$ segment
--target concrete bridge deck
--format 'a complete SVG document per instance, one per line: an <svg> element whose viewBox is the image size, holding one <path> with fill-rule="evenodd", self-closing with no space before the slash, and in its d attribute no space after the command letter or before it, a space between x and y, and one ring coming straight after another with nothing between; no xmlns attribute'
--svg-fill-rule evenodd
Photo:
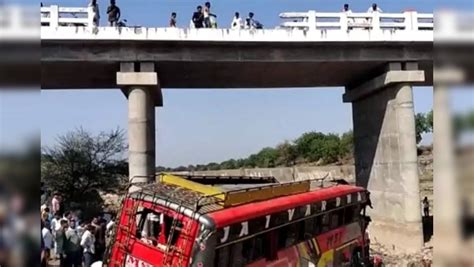
<svg viewBox="0 0 474 267"><path fill-rule="evenodd" d="M43 89L90 88L116 88L116 73L120 68L120 62L153 62L162 88L248 88L344 86L360 83L368 75L382 73L387 62L418 62L419 69L426 71L424 85L432 85L433 31L433 15L410 12L389 14L347 13L288 12L280 15L284 22L276 29L257 30L152 28L134 27L96 27L92 25L90 8L63 8L54 6L42 8L41 47L41 84ZM74 18L60 15L76 11Z"/></svg>

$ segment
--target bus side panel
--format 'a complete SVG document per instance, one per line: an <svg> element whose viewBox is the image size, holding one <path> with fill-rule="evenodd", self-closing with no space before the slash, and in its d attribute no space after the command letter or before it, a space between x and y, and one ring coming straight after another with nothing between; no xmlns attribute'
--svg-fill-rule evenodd
<svg viewBox="0 0 474 267"><path fill-rule="evenodd" d="M249 267L279 266L308 266L310 262L315 266L325 266L339 262L350 260L354 247L361 246L360 242L361 238L361 230L358 222L355 222L348 225L328 232L320 235L312 239L299 243L296 245L278 251L278 259L269 263L266 259L262 259L247 265Z"/></svg>

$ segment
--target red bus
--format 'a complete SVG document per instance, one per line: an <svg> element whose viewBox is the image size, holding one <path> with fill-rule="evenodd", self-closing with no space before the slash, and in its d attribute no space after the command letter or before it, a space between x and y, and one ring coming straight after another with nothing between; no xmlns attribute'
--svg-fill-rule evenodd
<svg viewBox="0 0 474 267"><path fill-rule="evenodd" d="M194 183L184 178L170 175L162 175L159 182L141 187L138 191L128 194L124 200L113 243L105 260L107 266L234 266L360 266L363 262L368 263L368 239L366 233L367 221L364 210L368 196L366 189L350 185L335 183L310 189L312 181L252 186L236 190L226 190L221 186L212 186Z"/></svg>

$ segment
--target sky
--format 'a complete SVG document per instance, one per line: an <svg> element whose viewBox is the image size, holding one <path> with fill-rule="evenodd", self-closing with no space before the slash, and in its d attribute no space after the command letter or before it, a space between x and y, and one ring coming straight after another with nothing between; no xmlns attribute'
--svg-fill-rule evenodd
<svg viewBox="0 0 474 267"><path fill-rule="evenodd" d="M341 133L352 128L351 104L342 103L343 88L241 89L164 89L164 106L156 109L157 165L172 167L183 165L219 162L231 158L245 157L267 146L274 146L286 140L293 140L305 132L314 131ZM42 146L54 146L57 136L81 127L93 133L110 130L119 127L127 130L127 101L119 89L104 90L65 90L17 93L0 92L0 147L13 146L30 136L31 129L40 129ZM212 1L213 11L218 17L218 24L226 28L236 10L243 16L250 11L254 12L257 19L270 29L279 24L278 14L287 11L306 11L311 9L321 11L339 11L345 1L273 0L223 0ZM187 27L193 11L202 2L183 0L116 0L122 11L122 16L128 20L128 24L159 27L167 26L170 12L178 12L178 27ZM428 12L446 5L457 5L472 9L472 1L435 1L431 0L417 1L388 1L378 1L379 6L386 12L400 12L406 9L415 9L421 12ZM474 106L474 90L459 89L452 91L452 106L455 111L465 111ZM432 87L414 87L415 112L427 112L432 109ZM88 1L82 0L54 1L46 0L43 5L55 4L71 6L85 5ZM373 1L356 1L350 4L353 12L365 11ZM99 0L101 12L106 11L106 1ZM35 4L32 0L24 0L20 2ZM424 142L430 142L431 137L427 136Z"/></svg>

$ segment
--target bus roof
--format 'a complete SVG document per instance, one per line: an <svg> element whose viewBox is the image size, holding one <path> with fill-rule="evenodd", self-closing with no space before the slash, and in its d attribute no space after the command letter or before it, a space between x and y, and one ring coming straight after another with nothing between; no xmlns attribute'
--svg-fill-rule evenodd
<svg viewBox="0 0 474 267"><path fill-rule="evenodd" d="M239 206L218 210L207 214L214 222L216 227L223 227L238 222L244 221L281 211L287 210L291 208L308 204L315 202L333 198L347 194L365 191L365 188L348 185L335 185L333 186L313 191L286 196L277 197L273 199L256 202L245 204Z"/></svg>

